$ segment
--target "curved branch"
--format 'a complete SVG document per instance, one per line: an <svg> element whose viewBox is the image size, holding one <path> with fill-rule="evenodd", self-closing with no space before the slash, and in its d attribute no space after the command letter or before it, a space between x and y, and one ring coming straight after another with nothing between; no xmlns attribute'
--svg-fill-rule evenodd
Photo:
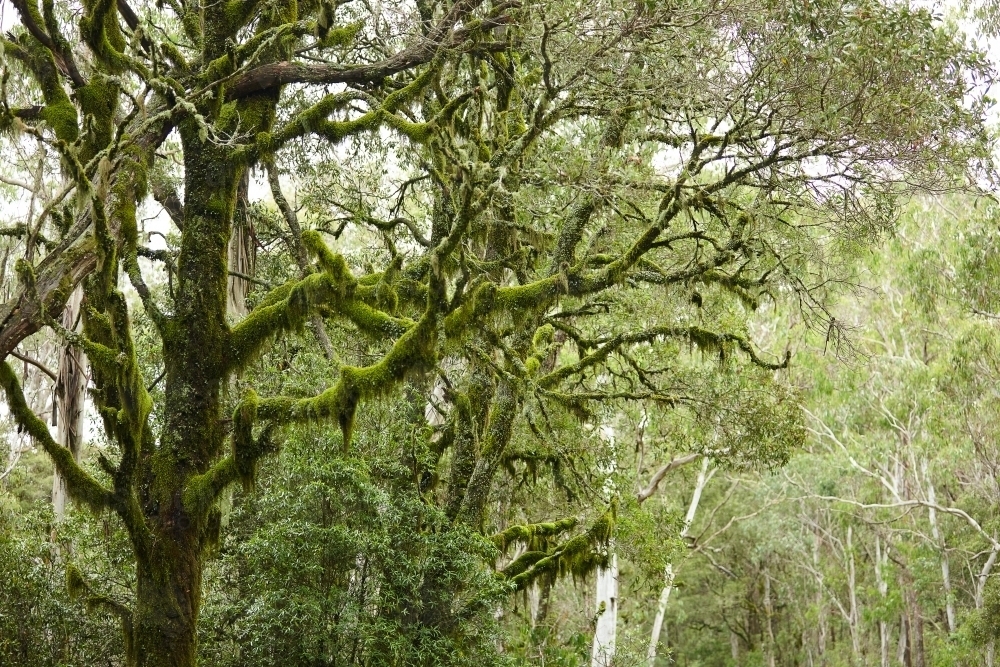
<svg viewBox="0 0 1000 667"><path fill-rule="evenodd" d="M240 76L227 90L227 100L233 100L268 91L293 83L322 84L366 84L375 83L406 70L430 62L441 48L453 48L463 43L470 35L470 28L453 29L460 21L464 21L476 7L482 4L482 0L461 0L454 4L446 15L428 35L417 43L380 62L368 65L347 66L330 64L306 64L291 62L268 63L253 69ZM504 16L479 23L478 30L504 25Z"/></svg>
<svg viewBox="0 0 1000 667"><path fill-rule="evenodd" d="M56 373L39 361L21 353L16 350L11 350L10 355L18 359L35 367L49 377L56 383L58 380Z"/></svg>
<svg viewBox="0 0 1000 667"><path fill-rule="evenodd" d="M112 506L113 494L79 466L69 449L61 446L52 438L47 426L28 406L16 374L7 362L3 360L0 364L0 383L5 393L9 410L20 431L25 431L43 448L54 463L60 475L66 481L68 494L73 498L96 510Z"/></svg>
<svg viewBox="0 0 1000 667"><path fill-rule="evenodd" d="M653 476L648 486L637 493L637 500L640 504L646 500L654 494L663 478L666 474L675 469L694 461L702 455L698 453L691 453L675 458L660 468Z"/></svg>

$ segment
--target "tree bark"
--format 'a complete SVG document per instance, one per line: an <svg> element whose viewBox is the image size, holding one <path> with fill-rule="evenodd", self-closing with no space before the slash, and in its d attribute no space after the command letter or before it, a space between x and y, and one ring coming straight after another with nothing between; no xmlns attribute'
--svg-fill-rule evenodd
<svg viewBox="0 0 1000 667"><path fill-rule="evenodd" d="M201 600L202 566L199 544L188 535L177 534L157 540L158 545L148 559L140 560L137 569L137 593L132 632L133 640L127 648L129 664L139 667L194 667L197 663L197 621Z"/></svg>
<svg viewBox="0 0 1000 667"><path fill-rule="evenodd" d="M818 620L817 627L817 652L820 658L820 663L826 665L826 643L828 632L828 618L826 602L822 585L818 585L816 591L816 600ZM815 533L813 547L813 567L819 573L820 561L820 552L822 545L822 537L821 532L817 529Z"/></svg>
<svg viewBox="0 0 1000 667"><path fill-rule="evenodd" d="M222 451L225 434L221 417L221 390L228 377L227 343L230 330L227 323L228 282L227 257L238 184L243 174L226 150L199 139L196 127L184 127L181 134L185 152L185 218L182 234L176 314L164 339L166 419L160 446L148 452L148 493L143 502L150 536L147 542L133 537L137 559L137 584L135 608L131 618L133 654L128 664L140 667L195 667L197 655L197 623L200 606L203 560L209 510L191 505L184 497L191 478L205 472Z"/></svg>
<svg viewBox="0 0 1000 667"><path fill-rule="evenodd" d="M768 667L775 667L776 661L776 645L773 627L773 607L771 585L771 580L769 575L765 568L764 573L764 592L763 601L766 618L765 623L766 636L765 645L765 650L766 662Z"/></svg>
<svg viewBox="0 0 1000 667"><path fill-rule="evenodd" d="M875 570L876 581L878 590L884 605L887 599L887 583L884 577L884 568L887 561L888 549L889 548L887 544L883 550L880 536L876 535L876 547ZM879 623L880 651L880 661L881 667L889 667L889 637L888 626L885 620L881 619Z"/></svg>
<svg viewBox="0 0 1000 667"><path fill-rule="evenodd" d="M859 613L857 593L855 559L853 547L853 526L848 526L846 543L848 562L849 610L849 625L852 648L852 663L856 664L860 656L860 642Z"/></svg>
<svg viewBox="0 0 1000 667"><path fill-rule="evenodd" d="M607 565L597 567L595 603L596 624L592 646L591 667L611 667L616 652L617 634L618 578L618 565L614 539L612 538L606 547L608 556ZM613 475L617 467L614 449L614 429L609 426L602 426L601 438L605 440L610 459L604 470L606 477L604 489L606 499L610 502L615 493L612 482Z"/></svg>
<svg viewBox="0 0 1000 667"><path fill-rule="evenodd" d="M56 396L56 403L53 407L56 416L57 432L57 441L60 445L69 449L75 460L79 460L84 428L86 377L86 356L77 346L67 343L60 351L58 374L55 392ZM58 525L64 518L67 495L66 482L56 469L53 478L53 487L52 498L55 521ZM63 311L62 326L68 330L74 330L77 326L83 297L82 288L78 286L73 292Z"/></svg>

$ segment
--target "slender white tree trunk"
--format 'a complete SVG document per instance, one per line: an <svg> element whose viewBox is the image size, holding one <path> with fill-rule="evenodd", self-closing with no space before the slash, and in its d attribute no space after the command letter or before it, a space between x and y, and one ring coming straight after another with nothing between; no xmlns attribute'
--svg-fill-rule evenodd
<svg viewBox="0 0 1000 667"><path fill-rule="evenodd" d="M984 599L985 585L1000 552L1000 543L995 542L992 550L978 577L975 593L975 605L977 609L981 609L984 603ZM986 662L986 667L993 667L995 658L995 642L991 641L987 647Z"/></svg>
<svg viewBox="0 0 1000 667"><path fill-rule="evenodd" d="M909 632L907 619L905 611L900 615L900 628L897 655L897 662L901 665L905 665L908 646L908 636Z"/></svg>
<svg viewBox="0 0 1000 667"><path fill-rule="evenodd" d="M55 391L57 404L53 406L57 431L57 442L70 450L75 460L79 458L84 431L85 401L87 362L84 352L75 346L67 344L60 350L56 387ZM57 524L64 519L67 495L65 481L56 470L54 474L52 497L54 516ZM82 287L76 287L64 309L61 326L72 331L77 325L82 302Z"/></svg>
<svg viewBox="0 0 1000 667"><path fill-rule="evenodd" d="M256 255L250 219L248 217L248 175L245 175L238 188L237 195L237 210L228 249L228 265L230 273L227 288L227 313L231 316L242 317L249 313L246 300L253 284L243 276L252 276L255 271L255 263Z"/></svg>
<svg viewBox="0 0 1000 667"><path fill-rule="evenodd" d="M591 667L611 667L616 650L618 598L618 566L614 538L607 545L607 565L597 568L595 603L596 624L592 648ZM617 468L617 461L615 451L615 434L612 426L601 426L600 436L605 443L610 456L607 464L603 466L606 477L603 491L606 501L610 503L617 494L614 483L614 474Z"/></svg>
<svg viewBox="0 0 1000 667"><path fill-rule="evenodd" d="M654 665L667 604L673 588L675 574L673 564L667 564L665 569L664 584L659 599L656 615L654 619L649 645L647 651L647 662L650 667ZM704 457L680 535L682 539L686 537L689 529L693 521L704 489L711 476L709 472L709 459Z"/></svg>
<svg viewBox="0 0 1000 667"><path fill-rule="evenodd" d="M776 662L775 649L775 641L772 618L773 614L773 608L771 592L771 580L765 568L764 575L764 596L763 600L766 619L766 644L765 648L767 667L775 667Z"/></svg>
<svg viewBox="0 0 1000 667"><path fill-rule="evenodd" d="M875 572L877 587L884 604L887 598L887 583L884 577L884 567L888 558L888 544L883 550L882 546L880 536L876 535L876 546ZM879 620L879 626L881 667L889 667L889 635L888 626L885 620Z"/></svg>
<svg viewBox="0 0 1000 667"><path fill-rule="evenodd" d="M816 591L816 600L818 620L817 635L817 651L822 664L826 649L826 641L828 629L827 624L827 606L822 585L818 585ZM813 566L816 572L820 572L820 552L822 545L822 536L820 531L816 530L814 538L813 549Z"/></svg>
<svg viewBox="0 0 1000 667"><path fill-rule="evenodd" d="M596 607L597 621L595 631L591 663L592 667L610 667L613 661L616 649L617 633L618 575L617 555L614 551L614 546L612 542L609 546L609 561L607 567L600 567L597 572L596 599Z"/></svg>
<svg viewBox="0 0 1000 667"><path fill-rule="evenodd" d="M665 568L664 587L663 585L658 602L657 612L655 616L652 628L649 646L647 650L647 662L650 667L655 664L660 637L665 613L672 590L675 576L673 565L668 563Z"/></svg>
<svg viewBox="0 0 1000 667"><path fill-rule="evenodd" d="M941 565L943 589L946 600L946 614L949 633L954 633L956 629L956 617L950 577L950 568L947 553L946 544L940 532L935 509L932 504L936 504L936 494L934 486L928 473L927 461L923 459L921 468L927 485L927 492L928 500L932 505L928 507L929 518L931 529L932 537L941 554Z"/></svg>
<svg viewBox="0 0 1000 667"><path fill-rule="evenodd" d="M852 646L852 654L855 661L860 655L860 646L859 613L857 594L855 559L853 547L853 528L848 525L847 532L847 540L846 544L848 559L849 609L849 617L850 631Z"/></svg>

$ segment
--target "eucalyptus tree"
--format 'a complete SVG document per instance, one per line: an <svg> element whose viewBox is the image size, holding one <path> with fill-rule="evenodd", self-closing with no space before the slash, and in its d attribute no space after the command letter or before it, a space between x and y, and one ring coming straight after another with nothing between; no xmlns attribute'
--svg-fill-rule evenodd
<svg viewBox="0 0 1000 667"><path fill-rule="evenodd" d="M127 0L68 3L15 1L20 26L4 39L2 127L6 141L39 142L69 177L38 223L8 230L24 251L16 266L18 293L0 308L0 356L43 327L83 349L92 367L94 401L113 449L101 454L97 471L81 467L26 404L15 370L3 363L0 376L12 417L48 452L75 501L116 515L129 536L136 567L135 601L113 601L79 571L70 570L70 590L122 618L129 665L193 665L205 561L221 530L218 501L232 483L252 484L260 461L281 446L283 428L313 422L339 425L343 448L350 448L358 407L409 382L419 396L438 396L443 424L425 434L423 455L413 458L414 482L462 530L489 531L488 502L518 428L547 439L546 415L562 412L591 421L629 404L686 408L717 430L703 452L731 465L780 462L800 436L793 394L773 376L790 358L759 351L750 334L751 312L763 301L793 300L819 328L837 329L825 308L838 248L868 243L892 225L895 196L960 183L983 154L977 84L985 63L953 30L906 3L760 0L618 3L418 2L390 7L335 2L177 1L131 6ZM321 157L328 171L304 229L284 210L297 269L237 323L227 318L228 262L239 188L250 169L276 169L296 148ZM371 345L349 364L331 355L328 387L316 396L225 395L233 377L253 367L278 337L311 325L320 337L324 322L348 326ZM615 514L613 505L573 538L561 539L573 521L513 527L495 536L500 548L546 536L546 548L528 550L499 573L514 590L553 572L581 573L601 563ZM137 363L134 319L121 285L126 278L157 334L165 380L162 396ZM457 605L441 601L447 572L427 574L411 601L422 624L445 632ZM144 246L137 211L151 192L169 210L180 239L164 251ZM361 179L337 145L389 156L380 178ZM59 315L76 284L84 285L82 334L60 324ZM350 253L347 230L373 233L385 249L360 257ZM157 289L139 257L162 262L166 287ZM719 365L690 364L692 347L719 360Z"/></svg>

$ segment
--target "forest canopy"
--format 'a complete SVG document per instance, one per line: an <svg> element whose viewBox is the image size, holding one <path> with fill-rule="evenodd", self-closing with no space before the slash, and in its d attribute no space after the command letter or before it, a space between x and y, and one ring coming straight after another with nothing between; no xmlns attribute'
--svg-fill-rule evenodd
<svg viewBox="0 0 1000 667"><path fill-rule="evenodd" d="M889 664L891 639L905 665L927 665L928 655L992 662L997 602L990 576L1000 545L991 524L995 480L980 467L989 459L995 326L992 138L986 126L992 66L956 22L897 0L689 0L645 2L409 2L233 0L11 0L0 45L0 194L7 202L0 232L0 382L10 456L0 479L0 664L288 665L689 664ZM920 452L922 430L956 434L955 469ZM933 626L925 560L940 566L944 627ZM704 631L672 639L676 591ZM871 278L883 281L892 317L864 299ZM877 596L859 593L858 569L871 560ZM818 621L808 625L781 604L807 605ZM687 571L700 601L682 589Z"/></svg>

